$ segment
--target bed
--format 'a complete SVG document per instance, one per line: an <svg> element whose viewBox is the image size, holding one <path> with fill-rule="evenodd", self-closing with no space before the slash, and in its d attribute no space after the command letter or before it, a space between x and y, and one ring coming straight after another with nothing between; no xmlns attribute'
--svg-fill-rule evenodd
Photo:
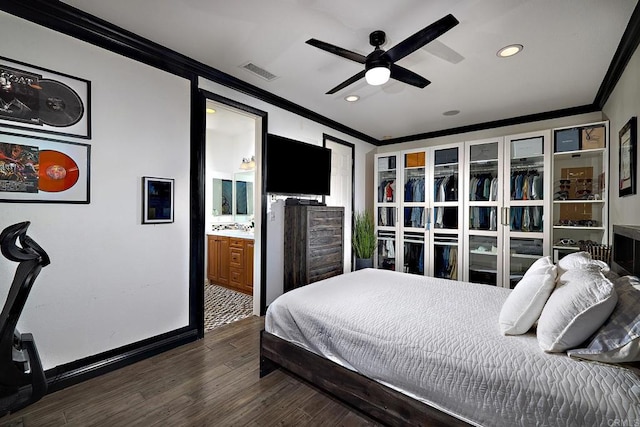
<svg viewBox="0 0 640 427"><path fill-rule="evenodd" d="M281 366L387 425L508 425L512 426L603 425L637 425L640 421L640 379L635 365L599 363L573 359L562 353L546 353L540 349L535 332L506 337L498 329L498 314L511 289L375 269L364 269L311 284L284 294L269 306L261 339L261 376Z"/></svg>

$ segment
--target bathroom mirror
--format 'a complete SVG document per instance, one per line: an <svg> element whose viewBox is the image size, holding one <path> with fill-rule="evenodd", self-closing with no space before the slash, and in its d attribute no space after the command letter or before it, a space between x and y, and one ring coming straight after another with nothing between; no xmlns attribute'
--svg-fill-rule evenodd
<svg viewBox="0 0 640 427"><path fill-rule="evenodd" d="M242 217L249 217L254 215L254 208L253 204L254 200L254 171L247 171L245 172L238 172L234 174L235 188L235 213L237 222L242 222L248 219Z"/></svg>
<svg viewBox="0 0 640 427"><path fill-rule="evenodd" d="M233 181L228 179L223 179L213 178L213 208L212 213L214 216L233 215Z"/></svg>

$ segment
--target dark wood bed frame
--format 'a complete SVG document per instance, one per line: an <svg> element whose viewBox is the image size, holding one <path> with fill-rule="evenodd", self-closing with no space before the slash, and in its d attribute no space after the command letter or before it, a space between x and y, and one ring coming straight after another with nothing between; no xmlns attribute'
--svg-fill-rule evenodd
<svg viewBox="0 0 640 427"><path fill-rule="evenodd" d="M262 330L260 340L260 378L279 368L283 368L383 424L393 426L469 426L465 422L428 405L328 360L274 335Z"/></svg>

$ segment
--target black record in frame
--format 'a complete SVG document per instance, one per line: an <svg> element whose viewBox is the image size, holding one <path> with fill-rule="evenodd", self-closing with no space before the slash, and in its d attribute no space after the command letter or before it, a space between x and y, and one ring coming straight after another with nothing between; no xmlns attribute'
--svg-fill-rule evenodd
<svg viewBox="0 0 640 427"><path fill-rule="evenodd" d="M25 63L20 61L0 56L0 125L6 127L90 139L91 133L90 99L91 81L82 78Z"/></svg>
<svg viewBox="0 0 640 427"><path fill-rule="evenodd" d="M39 84L41 91L39 115L41 122L47 125L57 127L69 127L81 120L84 114L84 106L81 98L73 89L61 82L48 79L40 79Z"/></svg>

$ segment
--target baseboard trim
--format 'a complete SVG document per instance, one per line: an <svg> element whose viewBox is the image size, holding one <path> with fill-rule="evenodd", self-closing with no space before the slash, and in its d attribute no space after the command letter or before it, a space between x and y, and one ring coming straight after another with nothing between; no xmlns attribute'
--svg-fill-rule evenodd
<svg viewBox="0 0 640 427"><path fill-rule="evenodd" d="M52 368L45 372L48 385L48 394L115 370L196 340L198 339L198 328L182 328L170 332L89 357Z"/></svg>

